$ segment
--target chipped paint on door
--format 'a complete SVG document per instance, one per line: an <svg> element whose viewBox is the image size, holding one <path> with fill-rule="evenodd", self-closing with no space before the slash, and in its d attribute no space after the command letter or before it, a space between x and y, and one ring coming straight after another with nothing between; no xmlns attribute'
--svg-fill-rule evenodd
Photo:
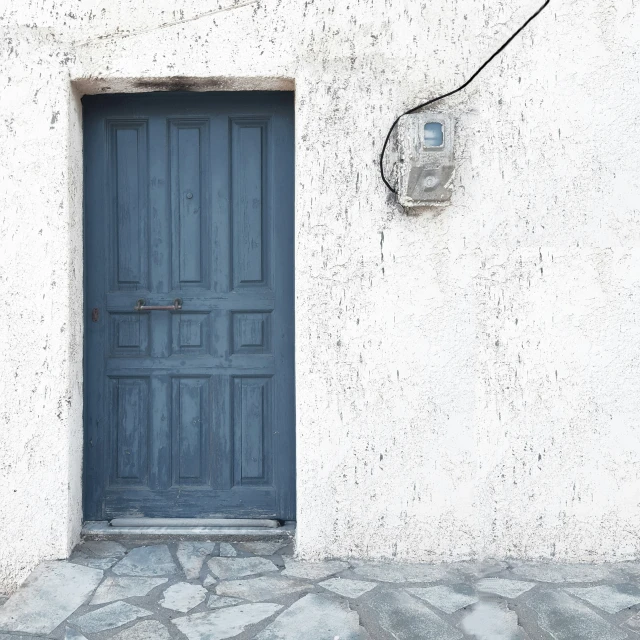
<svg viewBox="0 0 640 640"><path fill-rule="evenodd" d="M269 517L295 519L293 295L293 102L291 93L229 93L116 95L84 97L85 126L86 306L94 321L86 324L86 386L85 519L106 519L127 514L154 517Z"/></svg>

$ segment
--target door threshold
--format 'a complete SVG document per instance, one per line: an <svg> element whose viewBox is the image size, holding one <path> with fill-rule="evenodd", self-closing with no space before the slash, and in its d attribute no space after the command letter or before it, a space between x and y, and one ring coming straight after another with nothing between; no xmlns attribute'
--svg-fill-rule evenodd
<svg viewBox="0 0 640 640"><path fill-rule="evenodd" d="M122 518L115 518L110 521L110 527L169 527L173 528L177 527L184 528L207 527L232 528L279 528L281 525L280 521L272 519L233 519L211 518L148 518L142 517L138 518L124 517Z"/></svg>
<svg viewBox="0 0 640 640"><path fill-rule="evenodd" d="M282 526L275 528L247 526L111 526L109 521L89 521L83 523L81 535L84 540L147 540L151 539L176 540L203 540L236 542L251 541L281 541L288 542L293 540L295 536L295 522L287 522Z"/></svg>

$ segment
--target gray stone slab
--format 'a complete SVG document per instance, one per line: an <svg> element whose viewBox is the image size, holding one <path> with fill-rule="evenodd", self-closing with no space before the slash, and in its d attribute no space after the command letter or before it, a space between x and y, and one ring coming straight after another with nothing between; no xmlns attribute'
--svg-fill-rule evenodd
<svg viewBox="0 0 640 640"><path fill-rule="evenodd" d="M213 594L209 597L207 604L208 608L213 609L217 609L230 606L235 606L241 604L242 600L232 597L228 597L220 596Z"/></svg>
<svg viewBox="0 0 640 640"><path fill-rule="evenodd" d="M582 602L561 591L541 590L532 594L527 600L527 604L535 613L537 624L555 640L623 640L627 638L627 634L612 625Z"/></svg>
<svg viewBox="0 0 640 640"><path fill-rule="evenodd" d="M138 597L145 596L155 588L167 582L167 578L143 577L113 576L109 576L103 582L96 591L91 601L90 605L95 605L104 604L133 597Z"/></svg>
<svg viewBox="0 0 640 640"><path fill-rule="evenodd" d="M498 578L486 578L477 582L476 587L478 591L482 592L495 594L508 599L514 599L533 588L535 583Z"/></svg>
<svg viewBox="0 0 640 640"><path fill-rule="evenodd" d="M112 541L85 541L75 549L76 550L87 555L102 558L120 558L126 555L126 548L118 542Z"/></svg>
<svg viewBox="0 0 640 640"><path fill-rule="evenodd" d="M376 587L378 583L372 582L355 580L343 578L331 578L319 583L320 586L341 596L352 599L358 598Z"/></svg>
<svg viewBox="0 0 640 640"><path fill-rule="evenodd" d="M446 613L451 614L465 607L469 606L478 602L478 598L475 594L472 588L466 585L441 585L432 587L420 588L408 588L407 591L411 594L425 601Z"/></svg>
<svg viewBox="0 0 640 640"><path fill-rule="evenodd" d="M0 609L0 631L17 631L34 634L49 634L79 607L84 603L101 581L103 574L101 570L64 562L48 562L40 565L29 577L25 583Z"/></svg>
<svg viewBox="0 0 640 640"><path fill-rule="evenodd" d="M105 570L109 569L112 566L118 561L118 557L105 557L107 558L90 556L77 552L76 552L70 557L70 562L96 569Z"/></svg>
<svg viewBox="0 0 640 640"><path fill-rule="evenodd" d="M220 550L219 555L222 557L236 557L237 553L236 549L230 544L225 542L220 542Z"/></svg>
<svg viewBox="0 0 640 640"><path fill-rule="evenodd" d="M287 542L277 541L258 541L254 542L249 542L239 543L237 546L241 551L261 556L271 556L287 545Z"/></svg>
<svg viewBox="0 0 640 640"><path fill-rule="evenodd" d="M116 575L139 576L152 576L171 575L177 573L177 568L166 544L152 546L140 547L133 549L121 560L113 567L113 571Z"/></svg>
<svg viewBox="0 0 640 640"><path fill-rule="evenodd" d="M349 569L349 565L347 562L339 561L311 562L302 562L294 560L291 558L284 558L285 569L281 574L287 577L308 579L311 580L320 580Z"/></svg>
<svg viewBox="0 0 640 640"><path fill-rule="evenodd" d="M631 629L637 632L640 632L640 613L637 613L629 618L626 622L625 624Z"/></svg>
<svg viewBox="0 0 640 640"><path fill-rule="evenodd" d="M251 601L266 601L286 595L297 593L313 588L311 584L278 575L274 575L250 579L229 581L221 582L216 588L216 593L220 595L240 598Z"/></svg>
<svg viewBox="0 0 640 640"><path fill-rule="evenodd" d="M511 572L517 576L527 579L541 582L554 583L584 583L601 581L605 581L611 577L611 569L609 565L570 564L547 563L525 563L512 567Z"/></svg>
<svg viewBox="0 0 640 640"><path fill-rule="evenodd" d="M152 615L148 610L132 605L128 603L119 601L108 605L83 615L72 621L73 624L77 626L85 633L96 633L117 628L140 618Z"/></svg>
<svg viewBox="0 0 640 640"><path fill-rule="evenodd" d="M408 582L429 582L450 579L452 574L451 567L444 564L405 564L400 566L400 570Z"/></svg>
<svg viewBox="0 0 640 640"><path fill-rule="evenodd" d="M281 556L286 557L290 557L294 555L294 547L293 543L289 542L289 543L279 549L277 553Z"/></svg>
<svg viewBox="0 0 640 640"><path fill-rule="evenodd" d="M611 565L611 571L615 572L619 575L629 574L630 575L636 577L640 576L640 562L619 562Z"/></svg>
<svg viewBox="0 0 640 640"><path fill-rule="evenodd" d="M198 579L206 557L213 554L216 548L216 543L208 542L179 542L177 550L177 557L188 580Z"/></svg>
<svg viewBox="0 0 640 640"><path fill-rule="evenodd" d="M354 568L355 573L367 579L391 583L418 582L434 582L442 580L448 577L449 571L447 565L431 564L412 564L390 563L379 563L367 563L357 564Z"/></svg>
<svg viewBox="0 0 640 640"><path fill-rule="evenodd" d="M606 585L591 587L582 587L566 588L565 591L586 601L598 608L603 610L611 614L617 613L640 603L640 589L633 585L629 584L621 585Z"/></svg>
<svg viewBox="0 0 640 640"><path fill-rule="evenodd" d="M464 574L472 576L476 578L485 578L500 573L508 568L508 564L504 561L490 560L478 561L469 561L457 562L450 565L451 570L459 574Z"/></svg>
<svg viewBox="0 0 640 640"><path fill-rule="evenodd" d="M221 579L235 579L247 576L276 571L278 571L278 567L268 559L257 557L238 558L232 557L228 558L223 557L219 558L213 558L209 560L208 565L213 575Z"/></svg>
<svg viewBox="0 0 640 640"><path fill-rule="evenodd" d="M212 612L199 613L172 620L173 624L190 640L224 640L238 635L250 627L270 617L282 609L282 605L270 603L255 603L220 609Z"/></svg>
<svg viewBox="0 0 640 640"><path fill-rule="evenodd" d="M120 632L111 638L111 640L171 640L171 635L165 626L157 621L149 620L140 622L129 628Z"/></svg>
<svg viewBox="0 0 640 640"><path fill-rule="evenodd" d="M159 603L162 607L176 611L186 613L197 606L205 600L209 592L203 586L182 582L170 586L164 591L163 596Z"/></svg>
<svg viewBox="0 0 640 640"><path fill-rule="evenodd" d="M460 640L463 636L459 631L445 622L424 603L402 590L394 591L387 589L377 589L362 597L359 609L363 622L365 614L368 621L378 626L396 640ZM369 629L371 624L364 624Z"/></svg>
<svg viewBox="0 0 640 640"><path fill-rule="evenodd" d="M64 640L87 640L86 636L76 630L69 627L66 627L65 631Z"/></svg>
<svg viewBox="0 0 640 640"><path fill-rule="evenodd" d="M207 576L203 582L203 586L206 588L209 588L216 585L217 584L217 580L212 576L211 575L207 575Z"/></svg>
<svg viewBox="0 0 640 640"><path fill-rule="evenodd" d="M361 640L363 636L358 614L350 609L347 603L334 598L316 594L308 594L296 602L265 629L255 636L255 640L299 640L303 637L307 640L332 640L336 637L340 640Z"/></svg>
<svg viewBox="0 0 640 640"><path fill-rule="evenodd" d="M465 633L469 634L476 640L528 640L528 636L518 624L518 618L516 613L508 610L505 604L500 605L496 603L479 603L474 607L472 612L466 615L462 620L460 626Z"/></svg>

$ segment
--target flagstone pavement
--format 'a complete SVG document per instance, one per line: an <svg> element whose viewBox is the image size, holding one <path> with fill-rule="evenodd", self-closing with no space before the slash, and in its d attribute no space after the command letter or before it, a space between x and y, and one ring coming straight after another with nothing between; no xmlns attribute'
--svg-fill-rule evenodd
<svg viewBox="0 0 640 640"><path fill-rule="evenodd" d="M179 542L136 544L106 540L81 543L68 561L46 562L35 570L20 590L7 599L0 597L0 640L47 638L62 640L225 640L455 640L465 638L481 640L607 640L640 639L640 563L585 565L497 562L440 564L410 564L351 561L300 562L292 557L292 548L280 542Z"/></svg>

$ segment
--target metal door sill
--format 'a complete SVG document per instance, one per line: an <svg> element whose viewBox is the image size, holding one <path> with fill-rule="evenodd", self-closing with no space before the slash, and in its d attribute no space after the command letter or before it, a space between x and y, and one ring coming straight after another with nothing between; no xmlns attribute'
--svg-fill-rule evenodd
<svg viewBox="0 0 640 640"><path fill-rule="evenodd" d="M172 527L189 528L206 527L239 528L279 528L281 525L280 521L273 519L232 519L210 518L128 518L115 518L110 521L110 526L115 527Z"/></svg>
<svg viewBox="0 0 640 640"><path fill-rule="evenodd" d="M109 521L90 521L84 523L81 534L84 540L145 540L154 539L177 540L193 540L232 541L292 541L295 535L295 522L287 522L282 526L277 527L255 526L148 526L111 526Z"/></svg>

